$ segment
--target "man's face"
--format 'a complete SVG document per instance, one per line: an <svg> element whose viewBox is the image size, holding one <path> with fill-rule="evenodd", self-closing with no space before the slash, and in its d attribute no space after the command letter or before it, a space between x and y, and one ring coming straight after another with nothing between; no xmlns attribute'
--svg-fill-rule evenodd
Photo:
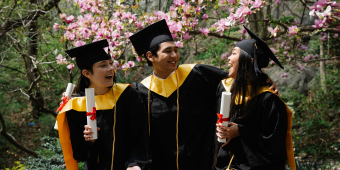
<svg viewBox="0 0 340 170"><path fill-rule="evenodd" d="M164 42L160 44L160 47L158 51L157 52L158 57L152 56L152 61L154 69L158 71L158 72L169 73L169 74L177 69L177 67L179 59L179 55L178 48L173 41L168 41L170 42Z"/></svg>

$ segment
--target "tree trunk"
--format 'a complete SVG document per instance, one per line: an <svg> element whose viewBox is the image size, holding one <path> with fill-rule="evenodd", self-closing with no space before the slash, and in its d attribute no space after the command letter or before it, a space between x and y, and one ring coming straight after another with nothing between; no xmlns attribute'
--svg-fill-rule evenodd
<svg viewBox="0 0 340 170"><path fill-rule="evenodd" d="M28 55L36 59L37 57L37 39L38 29L37 18L31 21L28 27L28 35L29 39L28 46ZM40 115L40 111L42 106L46 105L42 97L39 85L39 83L36 83L36 86L33 91L35 91L35 97L39 100L32 100L31 98L31 104L33 108L32 113L35 118L38 118ZM38 76L38 70L37 66L35 66L32 60L32 59L27 57L26 60L26 67L28 75L27 77L28 79L29 84L31 84ZM31 5L32 4L36 4L38 0L30 0Z"/></svg>
<svg viewBox="0 0 340 170"><path fill-rule="evenodd" d="M325 95L327 92L326 84L325 71L325 60L320 60L320 79L321 87ZM324 57L324 48L322 43L320 46L320 57Z"/></svg>

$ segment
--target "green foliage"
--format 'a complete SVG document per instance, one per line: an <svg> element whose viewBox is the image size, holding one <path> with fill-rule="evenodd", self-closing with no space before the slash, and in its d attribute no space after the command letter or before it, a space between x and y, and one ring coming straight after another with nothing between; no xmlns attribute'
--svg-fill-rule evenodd
<svg viewBox="0 0 340 170"><path fill-rule="evenodd" d="M285 101L289 101L294 109L293 128L292 132L295 150L295 155L299 158L312 157L319 160L327 158L336 159L340 159L340 140L338 140L340 136L339 130L340 126L340 85L339 68L326 69L327 74L326 79L326 87L327 91L325 92L320 84L320 77L316 76L313 81L315 81L307 97L289 89L290 93L282 97Z"/></svg>
<svg viewBox="0 0 340 170"><path fill-rule="evenodd" d="M14 163L18 165L11 168L12 169L7 168L4 170L24 170L25 169L24 165L19 162L21 161L14 161L16 162Z"/></svg>

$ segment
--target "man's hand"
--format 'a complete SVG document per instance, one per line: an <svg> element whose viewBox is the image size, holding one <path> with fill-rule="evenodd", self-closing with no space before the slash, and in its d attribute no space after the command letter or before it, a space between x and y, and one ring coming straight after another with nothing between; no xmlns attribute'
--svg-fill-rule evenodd
<svg viewBox="0 0 340 170"><path fill-rule="evenodd" d="M226 144L225 142L222 146L223 147L228 144L231 140L232 139L239 136L238 125L235 123L231 122L227 124L231 127L225 127L222 125L216 124L217 128L216 129L218 133L216 133L218 137L222 139L227 138Z"/></svg>
<svg viewBox="0 0 340 170"><path fill-rule="evenodd" d="M90 138L94 137L92 136L93 132L91 131L91 127L89 125L85 125L84 128L86 129L82 132L84 133L84 137L86 141L90 141L91 143L95 143L93 142L97 139L90 140ZM101 130L99 129L101 128L97 127L97 131Z"/></svg>
<svg viewBox="0 0 340 170"><path fill-rule="evenodd" d="M266 83L272 84L270 85L272 86L268 89L273 90L275 91L273 92L279 96L280 96L280 91L278 89L277 84L270 79L270 77L268 77L266 81Z"/></svg>
<svg viewBox="0 0 340 170"><path fill-rule="evenodd" d="M127 168L127 170L140 170L142 169L138 166L135 166Z"/></svg>

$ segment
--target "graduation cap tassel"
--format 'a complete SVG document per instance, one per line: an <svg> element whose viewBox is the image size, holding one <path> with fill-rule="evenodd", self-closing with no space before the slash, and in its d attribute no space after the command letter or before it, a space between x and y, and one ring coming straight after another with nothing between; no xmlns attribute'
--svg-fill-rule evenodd
<svg viewBox="0 0 340 170"><path fill-rule="evenodd" d="M256 51L257 47L255 42L255 46L256 48L254 48L254 57L253 55L254 59L254 68L256 75L257 76L258 76L262 73L260 69L259 70L258 65L257 60L258 62L257 57L257 53L256 52L258 51Z"/></svg>

